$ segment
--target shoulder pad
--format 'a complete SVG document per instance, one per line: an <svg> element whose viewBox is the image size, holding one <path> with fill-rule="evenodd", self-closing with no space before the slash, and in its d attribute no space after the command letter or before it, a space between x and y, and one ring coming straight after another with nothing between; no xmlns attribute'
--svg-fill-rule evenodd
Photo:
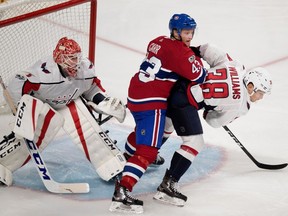
<svg viewBox="0 0 288 216"><path fill-rule="evenodd" d="M40 82L39 77L38 77L33 74L29 72L25 72L23 73L26 78L27 79L32 83L39 83Z"/></svg>
<svg viewBox="0 0 288 216"><path fill-rule="evenodd" d="M87 58L83 58L83 59L80 64L80 71L78 72L78 76L81 76L81 73L84 77L83 78L93 77L96 76L94 64L88 59Z"/></svg>
<svg viewBox="0 0 288 216"><path fill-rule="evenodd" d="M39 83L39 78L34 75L33 74L29 72L24 71L20 73L17 73L15 76L16 79L21 80L28 80L32 83Z"/></svg>

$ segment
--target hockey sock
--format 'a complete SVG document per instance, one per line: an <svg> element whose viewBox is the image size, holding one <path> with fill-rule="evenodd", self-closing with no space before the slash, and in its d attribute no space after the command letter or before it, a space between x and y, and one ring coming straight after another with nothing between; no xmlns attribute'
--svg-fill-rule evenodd
<svg viewBox="0 0 288 216"><path fill-rule="evenodd" d="M188 169L192 163L191 161L187 159L177 152L175 152L172 158L169 170L169 174L174 177L178 182L180 179Z"/></svg>

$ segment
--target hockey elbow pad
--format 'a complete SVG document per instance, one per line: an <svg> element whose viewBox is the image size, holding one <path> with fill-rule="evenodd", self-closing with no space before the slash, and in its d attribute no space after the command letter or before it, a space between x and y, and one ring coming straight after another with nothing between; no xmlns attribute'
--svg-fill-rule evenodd
<svg viewBox="0 0 288 216"><path fill-rule="evenodd" d="M213 45L209 44L204 44L200 46L200 54L204 60L208 63L211 68L212 68L228 60L226 53L220 49Z"/></svg>

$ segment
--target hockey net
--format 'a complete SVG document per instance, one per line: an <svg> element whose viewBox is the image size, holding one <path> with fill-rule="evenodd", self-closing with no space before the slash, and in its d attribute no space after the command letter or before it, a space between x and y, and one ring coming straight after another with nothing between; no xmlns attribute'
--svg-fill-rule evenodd
<svg viewBox="0 0 288 216"><path fill-rule="evenodd" d="M88 57L93 63L95 59L96 24L97 10L97 0L63 0L57 1L53 0L0 0L0 45L1 49L0 60L0 73L6 85L15 74L25 69L33 64L42 57L47 55L51 55L59 39L66 36L75 40L79 43L82 49L83 55ZM0 114L6 113L9 110L4 99L2 89L0 89Z"/></svg>

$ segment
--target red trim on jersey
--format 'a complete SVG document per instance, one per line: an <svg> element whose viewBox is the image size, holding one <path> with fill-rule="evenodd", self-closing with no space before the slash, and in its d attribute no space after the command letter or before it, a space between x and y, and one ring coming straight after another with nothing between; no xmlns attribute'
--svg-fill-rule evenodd
<svg viewBox="0 0 288 216"><path fill-rule="evenodd" d="M104 92L107 91L102 87L101 82L101 80L96 77L93 79L93 84L94 82L97 86L98 87Z"/></svg>
<svg viewBox="0 0 288 216"><path fill-rule="evenodd" d="M227 57L229 61L233 61L233 59L228 55L230 54L226 54Z"/></svg>
<svg viewBox="0 0 288 216"><path fill-rule="evenodd" d="M70 111L74 124L82 145L86 156L89 161L90 161L89 150L88 152L87 144L85 140L84 133L82 129L79 117L76 106L74 101L73 101L67 105Z"/></svg>
<svg viewBox="0 0 288 216"><path fill-rule="evenodd" d="M23 85L22 90L22 95L26 94L30 94L33 91L38 91L40 87L40 83L32 83L28 80L26 80Z"/></svg>
<svg viewBox="0 0 288 216"><path fill-rule="evenodd" d="M194 84L196 83L192 82L188 85L187 90L187 95L189 103L193 106L198 110L199 108L198 104L191 92L190 90L191 86L196 85Z"/></svg>
<svg viewBox="0 0 288 216"><path fill-rule="evenodd" d="M195 156L197 156L197 154L200 153L196 150L190 147L185 145L181 145L181 149Z"/></svg>

